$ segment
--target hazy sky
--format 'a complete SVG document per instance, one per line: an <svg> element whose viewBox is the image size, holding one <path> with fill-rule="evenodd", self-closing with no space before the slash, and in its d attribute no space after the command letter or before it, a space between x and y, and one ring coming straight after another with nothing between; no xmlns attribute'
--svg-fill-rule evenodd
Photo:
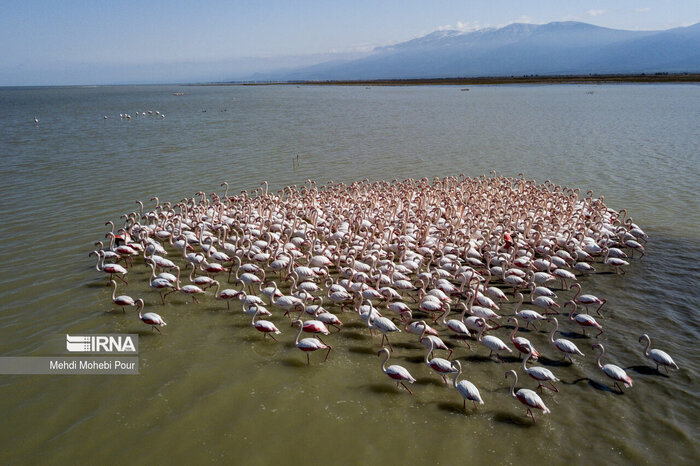
<svg viewBox="0 0 700 466"><path fill-rule="evenodd" d="M399 42L443 28L472 29L501 26L514 22L543 23L566 20L582 21L611 28L653 30L689 25L700 21L700 0L625 0L605 1L583 0L471 0L434 2L411 0L352 0L344 1L322 0L295 1L271 0L243 1L203 0L198 2L173 0L94 0L90 1L56 0L4 0L0 17L0 85L70 84L226 79L265 69L290 66L366 52L376 46Z"/></svg>

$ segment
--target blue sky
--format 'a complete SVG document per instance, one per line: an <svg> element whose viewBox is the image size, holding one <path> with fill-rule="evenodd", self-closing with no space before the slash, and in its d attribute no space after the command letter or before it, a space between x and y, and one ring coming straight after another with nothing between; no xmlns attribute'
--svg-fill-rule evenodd
<svg viewBox="0 0 700 466"><path fill-rule="evenodd" d="M10 0L4 1L0 18L0 85L85 84L228 79L256 71L366 53L374 47L404 41L443 28L473 29L502 26L514 22L544 23L565 20L581 21L612 28L646 30L668 29L700 22L700 4L697 0L543 1L504 0L439 1L433 2L409 0L293 1L268 0L248 1L204 0L200 2L131 0L91 1Z"/></svg>

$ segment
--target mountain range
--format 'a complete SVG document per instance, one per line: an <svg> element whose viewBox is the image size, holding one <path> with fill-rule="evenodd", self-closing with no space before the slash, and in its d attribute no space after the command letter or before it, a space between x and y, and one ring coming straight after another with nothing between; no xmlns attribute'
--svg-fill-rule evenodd
<svg viewBox="0 0 700 466"><path fill-rule="evenodd" d="M465 32L454 30L441 30L405 42L375 48L368 56L352 60L325 62L314 65L253 75L250 79L260 81L357 80L500 76L597 74L679 72L700 72L700 24L661 31L635 31L611 29L580 22L553 22L543 25L515 23L504 27Z"/></svg>

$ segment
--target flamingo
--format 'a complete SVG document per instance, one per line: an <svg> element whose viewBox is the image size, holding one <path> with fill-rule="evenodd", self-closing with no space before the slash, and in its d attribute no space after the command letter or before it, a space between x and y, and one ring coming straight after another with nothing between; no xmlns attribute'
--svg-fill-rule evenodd
<svg viewBox="0 0 700 466"><path fill-rule="evenodd" d="M306 353L307 361L307 365L311 364L310 363L309 354L307 353L321 349L328 349L323 362L327 361L329 355L332 349L332 346L323 343L315 338L305 338L299 341L299 338L303 330L303 322L298 319L291 325L299 325L299 329L295 338L295 346L302 351Z"/></svg>
<svg viewBox="0 0 700 466"><path fill-rule="evenodd" d="M100 251L94 251L90 254L95 253L98 257L96 266L96 270L109 274L109 279L111 283L113 276L119 279L123 282L128 286L128 282L118 275L126 275L127 271L125 268L117 264L104 264L104 252ZM102 259L102 267L100 267L100 262Z"/></svg>
<svg viewBox="0 0 700 466"><path fill-rule="evenodd" d="M564 358L568 358L571 363L574 363L570 356L573 354L584 355L577 347L574 343L568 340L559 338L561 339L554 340L554 335L558 329L558 322L556 318L550 316L549 320L554 322L554 326L550 334L550 342L554 345L556 349L560 351L564 354Z"/></svg>
<svg viewBox="0 0 700 466"><path fill-rule="evenodd" d="M438 336L438 332L433 328L429 326L423 321L412 321L412 314L410 310L401 313L401 319L404 324L404 331L418 335L422 335L425 328L425 330L427 335Z"/></svg>
<svg viewBox="0 0 700 466"><path fill-rule="evenodd" d="M396 381L397 388L401 385L412 395L413 395L412 391L404 384L404 380L412 384L417 380L411 375L407 369L399 365L392 365L387 368L386 365L390 357L390 351L384 347L378 352L378 356L384 355L385 357L381 365L382 372L392 379Z"/></svg>
<svg viewBox="0 0 700 466"><path fill-rule="evenodd" d="M616 273L619 274L625 275L625 271L621 267L629 265L629 262L619 258L609 258L610 250L606 248L606 252L603 261L604 264L614 267Z"/></svg>
<svg viewBox="0 0 700 466"><path fill-rule="evenodd" d="M325 342L320 338L319 333L326 335L330 334L330 332L327 328L325 324L319 320L308 320L303 322L302 328L304 332L309 333L315 334L316 338L325 344Z"/></svg>
<svg viewBox="0 0 700 466"><path fill-rule="evenodd" d="M526 415L530 415L534 423L536 423L534 416L531 410L533 408L542 410L544 414L551 413L537 393L531 390L523 388L515 392L515 386L517 383L517 374L514 370L510 370L504 374L506 378L511 374L514 378L510 391L513 398L515 398L528 408Z"/></svg>
<svg viewBox="0 0 700 466"><path fill-rule="evenodd" d="M597 358L596 362L599 368L609 377L614 380L614 384L620 391L620 393L624 393L622 389L618 384L619 381L626 387L633 387L633 381L626 373L623 369L616 365L612 364L601 365L601 359L605 351L603 344L597 343L592 346L593 349L600 349L601 351Z"/></svg>
<svg viewBox="0 0 700 466"><path fill-rule="evenodd" d="M534 349L530 343L526 349L527 356L523 359L522 370L534 379L538 381L538 389L547 388L556 392L559 391L553 383L553 382L558 380L550 370L543 367L535 367L527 368L526 364L530 357L534 357ZM541 382L549 382L549 386Z"/></svg>
<svg viewBox="0 0 700 466"><path fill-rule="evenodd" d="M586 313L588 313L588 305L599 305L596 311L599 316L603 316L600 312L601 308L606 304L607 300L598 298L596 296L588 294L580 295L582 289L580 283L576 283L571 285L570 289L577 288L577 292L573 298L573 301L577 304L582 304L586 310Z"/></svg>
<svg viewBox="0 0 700 466"><path fill-rule="evenodd" d="M160 334L161 332L158 328L158 326L165 326L167 325L160 315L152 312L149 312L142 315L142 312L144 305L143 299L139 298L136 302L137 309L138 313L138 318L144 323L152 326L152 331L157 330Z"/></svg>
<svg viewBox="0 0 700 466"><path fill-rule="evenodd" d="M382 347L384 344L384 339L389 345L390 351L393 352L393 348L390 341L388 337L388 333L401 331L391 320L385 317L379 316L370 316L367 320L368 326L373 329L377 330L381 332L383 336L382 341ZM367 301L371 306L371 302L368 299Z"/></svg>
<svg viewBox="0 0 700 466"><path fill-rule="evenodd" d="M659 371L659 365L663 365L668 375L668 367L674 368L678 370L679 368L673 360L670 355L665 352L661 350L655 349L650 350L651 342L649 337L646 333L640 336L638 341L642 342L645 338L647 342L644 352L644 356L652 360L656 365L656 370Z"/></svg>
<svg viewBox="0 0 700 466"><path fill-rule="evenodd" d="M455 319L451 319L448 321L446 321L446 317L450 310L448 304L442 316L442 323L447 326L449 330L450 330L456 334L457 338L462 337L470 337L471 335L468 328L463 322L465 314L468 308L465 305L459 320ZM470 350L471 348L469 343L465 341Z"/></svg>
<svg viewBox="0 0 700 466"><path fill-rule="evenodd" d="M158 290L163 306L165 303L164 297L162 291L163 289L172 288L174 287L174 282L167 279L163 278L156 277L155 272L155 265L152 261L149 265L152 269L152 273L149 277L149 286L154 289Z"/></svg>
<svg viewBox="0 0 700 466"><path fill-rule="evenodd" d="M533 310L526 309L522 310L518 310L523 302L523 295L520 293L516 293L516 297L519 298L519 302L516 306L514 313L516 316L522 318L526 323L526 329L531 323L536 330L538 330L535 324L535 320L544 320L546 317Z"/></svg>
<svg viewBox="0 0 700 466"><path fill-rule="evenodd" d="M478 412L477 402L478 404L485 404L476 386L472 383L466 380L462 380L458 384L457 380L462 372L462 367L460 362L457 360L452 364L458 368L453 377L453 387L459 392L463 399L463 408L466 413L466 399L473 401L474 407Z"/></svg>
<svg viewBox="0 0 700 466"><path fill-rule="evenodd" d="M123 312L125 313L125 306L133 306L136 304L133 298L129 296L125 295L120 295L122 296L115 297L116 290L117 288L117 284L114 280L110 280L110 283L114 286L112 294L112 300L116 305L121 307Z"/></svg>
<svg viewBox="0 0 700 466"><path fill-rule="evenodd" d="M585 327L593 327L599 330L599 333L595 336L596 338L603 333L603 328L597 322L594 318L587 314L578 314L574 316L574 312L575 312L577 308L577 304L572 300L566 303L564 307L568 305L572 305L572 309L569 315L569 319L577 323L581 327L583 335L585 335Z"/></svg>
<svg viewBox="0 0 700 466"><path fill-rule="evenodd" d="M179 275L178 277L175 286L173 290L165 294L164 299L165 300L169 294L176 292L180 292L191 296L194 303L200 303L196 298L195 294L202 294L205 292L201 288L195 285L187 285L180 287Z"/></svg>
<svg viewBox="0 0 700 466"><path fill-rule="evenodd" d="M424 359L426 364L437 373L442 376L443 380L447 386L448 384L445 374L456 372L450 361L442 358L437 358L429 359L429 355L433 353L434 347L432 340L429 340L429 346Z"/></svg>
<svg viewBox="0 0 700 466"><path fill-rule="evenodd" d="M272 322L265 320L255 320L260 312L260 310L257 305L253 305L255 308L251 321L251 325L258 331L263 333L263 339L269 335L276 343L277 341L273 334L280 334L281 332Z"/></svg>
<svg viewBox="0 0 700 466"><path fill-rule="evenodd" d="M424 321L420 321L418 328L422 328L421 333L419 339L420 343L424 345L427 348L441 349L449 352L447 358L449 360L454 351L446 345L443 340L436 335L427 334L430 328ZM432 356L432 349L429 354Z"/></svg>
<svg viewBox="0 0 700 466"><path fill-rule="evenodd" d="M530 354L530 348L533 359L537 359L540 355L534 348L534 347L528 339L521 337L516 337L515 335L517 332L519 327L517 318L513 317L508 317L508 322L513 321L515 325L510 337L511 340L516 349L521 353L526 354Z"/></svg>
<svg viewBox="0 0 700 466"><path fill-rule="evenodd" d="M497 337L489 335L484 337L483 334L485 327L485 321L482 319L484 326L480 329L478 334L477 341L490 350L489 358L491 358L495 351L497 358L502 361L500 362L505 362L501 356L500 357L499 351L507 351L512 353L512 350L501 340Z"/></svg>
<svg viewBox="0 0 700 466"><path fill-rule="evenodd" d="M233 289L225 289L220 291L220 286L221 286L219 282L214 280L214 283L216 283L216 289L214 297L219 300L225 300L227 305L227 310L230 310L230 300L238 297L240 293Z"/></svg>

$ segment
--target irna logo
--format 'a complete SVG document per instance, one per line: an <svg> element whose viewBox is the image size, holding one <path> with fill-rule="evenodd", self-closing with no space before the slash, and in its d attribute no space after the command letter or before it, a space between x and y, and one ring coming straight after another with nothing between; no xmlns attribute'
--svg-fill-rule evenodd
<svg viewBox="0 0 700 466"><path fill-rule="evenodd" d="M70 352L110 353L117 353L136 354L138 346L138 335L130 334L84 335L70 335L66 334L66 349Z"/></svg>

